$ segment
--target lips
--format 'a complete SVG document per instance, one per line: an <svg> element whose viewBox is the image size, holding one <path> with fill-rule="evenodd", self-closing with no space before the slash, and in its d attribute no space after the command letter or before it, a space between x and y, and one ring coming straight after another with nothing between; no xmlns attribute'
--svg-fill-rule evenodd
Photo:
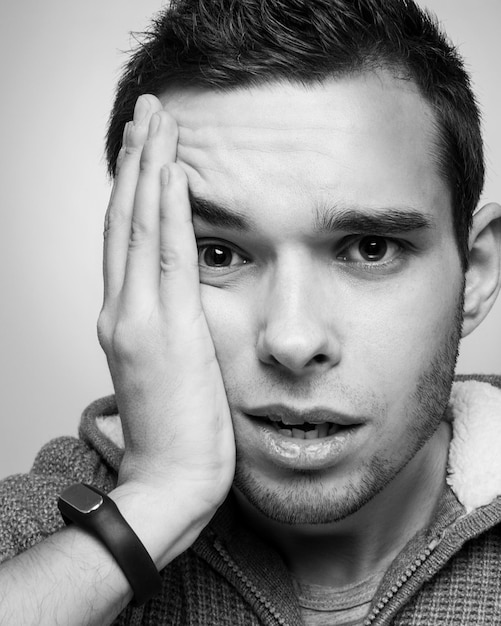
<svg viewBox="0 0 501 626"><path fill-rule="evenodd" d="M347 461L364 438L366 430L362 426L369 420L333 410L324 406L296 407L276 403L251 407L247 406L240 409L245 419L236 423L241 441L245 441L246 451L256 464L261 464L269 471L275 471L278 467L288 470L326 470Z"/></svg>
<svg viewBox="0 0 501 626"><path fill-rule="evenodd" d="M351 416L333 411L323 407L317 407L305 409L298 409L280 404L274 404L250 409L244 412L251 418L266 422L272 426L281 436L308 440L319 439L334 435L344 428L359 425L361 420L357 420Z"/></svg>

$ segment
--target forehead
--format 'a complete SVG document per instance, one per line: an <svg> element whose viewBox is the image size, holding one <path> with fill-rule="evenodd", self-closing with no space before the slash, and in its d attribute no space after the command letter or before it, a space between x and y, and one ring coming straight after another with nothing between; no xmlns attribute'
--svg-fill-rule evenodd
<svg viewBox="0 0 501 626"><path fill-rule="evenodd" d="M191 191L196 195L233 206L236 211L257 214L286 207L291 211L300 206L303 212L313 212L324 202L370 207L393 206L421 208L425 212L434 212L439 208L449 206L449 194L444 182L439 175L434 156L435 123L431 110L411 81L403 81L383 72L329 80L313 86L279 83L225 92L188 90L166 93L161 100L180 125L178 160L187 172Z"/></svg>

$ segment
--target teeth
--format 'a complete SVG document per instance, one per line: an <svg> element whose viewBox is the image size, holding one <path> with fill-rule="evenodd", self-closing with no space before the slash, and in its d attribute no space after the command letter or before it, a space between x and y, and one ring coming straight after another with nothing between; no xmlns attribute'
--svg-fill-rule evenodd
<svg viewBox="0 0 501 626"><path fill-rule="evenodd" d="M319 424L317 428L318 436L319 438L328 436L329 427L329 423L322 423L324 424Z"/></svg>
<svg viewBox="0 0 501 626"><path fill-rule="evenodd" d="M340 430L340 426L333 424L326 423L319 424L304 424L300 427L280 428L278 423L274 423L275 427L282 436L308 440L327 437L336 433Z"/></svg>
<svg viewBox="0 0 501 626"><path fill-rule="evenodd" d="M319 435L319 430L315 429L307 431L304 434L304 438L307 439L315 439L319 438L320 434Z"/></svg>

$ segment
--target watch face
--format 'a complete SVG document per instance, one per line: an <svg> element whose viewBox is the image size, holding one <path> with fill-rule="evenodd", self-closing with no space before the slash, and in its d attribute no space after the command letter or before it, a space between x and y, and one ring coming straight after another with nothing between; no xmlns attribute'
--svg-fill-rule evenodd
<svg viewBox="0 0 501 626"><path fill-rule="evenodd" d="M91 489L82 484L75 484L66 489L59 498L75 509L84 514L89 513L99 508L103 502L102 496Z"/></svg>

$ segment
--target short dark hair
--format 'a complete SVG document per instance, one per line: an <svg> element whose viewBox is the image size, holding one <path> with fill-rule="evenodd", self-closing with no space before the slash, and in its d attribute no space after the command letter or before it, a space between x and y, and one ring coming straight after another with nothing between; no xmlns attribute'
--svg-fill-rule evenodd
<svg viewBox="0 0 501 626"><path fill-rule="evenodd" d="M484 162L479 110L461 57L442 31L433 15L417 6L412 0L172 0L169 6L156 16L137 49L132 53L119 82L108 128L106 149L109 173L113 175L125 123L131 119L135 102L142 93L162 94L169 87L179 88L196 87L223 91L278 81L306 84L319 83L328 78L384 68L403 79L413 80L435 114L437 134L436 149L438 166L450 188L456 240L464 270L468 264L468 239L473 212L479 200L484 180Z"/></svg>

